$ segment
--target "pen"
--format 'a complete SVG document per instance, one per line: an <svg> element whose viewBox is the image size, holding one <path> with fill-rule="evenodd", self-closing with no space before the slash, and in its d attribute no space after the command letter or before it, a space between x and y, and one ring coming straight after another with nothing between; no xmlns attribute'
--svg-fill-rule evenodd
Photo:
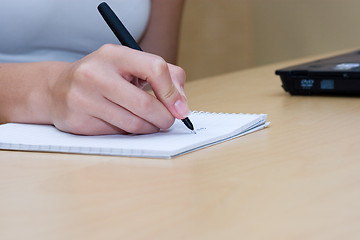
<svg viewBox="0 0 360 240"><path fill-rule="evenodd" d="M142 50L135 40L131 35L126 28L119 19L106 2L102 2L102 3L98 5L98 10L110 28L118 39L122 45L141 51L143 51ZM194 133L195 133L194 128L192 123L188 117L184 118L186 119L181 119L186 126L188 128Z"/></svg>

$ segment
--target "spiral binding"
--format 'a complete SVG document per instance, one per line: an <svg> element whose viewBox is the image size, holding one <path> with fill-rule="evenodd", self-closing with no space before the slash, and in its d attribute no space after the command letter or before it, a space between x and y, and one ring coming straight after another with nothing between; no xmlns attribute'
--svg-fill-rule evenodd
<svg viewBox="0 0 360 240"><path fill-rule="evenodd" d="M268 114L264 114L260 113L262 114L250 113L229 113L217 112L213 112L199 111L195 110L190 114L194 115L198 115L202 114L207 115L266 115Z"/></svg>

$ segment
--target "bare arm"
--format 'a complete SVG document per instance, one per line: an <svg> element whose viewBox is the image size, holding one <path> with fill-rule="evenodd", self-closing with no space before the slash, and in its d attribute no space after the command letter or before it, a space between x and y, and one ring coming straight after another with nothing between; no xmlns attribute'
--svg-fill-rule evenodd
<svg viewBox="0 0 360 240"><path fill-rule="evenodd" d="M181 22L182 12L185 0L152 0L152 4L151 13L149 24L147 30L144 35L141 41L141 45L144 50L151 53L158 55L164 58L168 63L176 64L177 57L178 43Z"/></svg>
<svg viewBox="0 0 360 240"><path fill-rule="evenodd" d="M175 118L185 118L189 112L183 89L185 74L182 69L166 62L174 62L176 57L178 32L183 1L177 0L162 1L158 0L153 0L152 14L148 28L142 40L144 50L162 56L162 58L152 54L137 51L118 45L106 45L75 63L55 62L0 64L0 123L11 122L52 124L61 130L74 133L90 135L124 133L148 133L155 132L162 128L170 127ZM144 80L151 84L156 97L149 94L141 89L141 84Z"/></svg>
<svg viewBox="0 0 360 240"><path fill-rule="evenodd" d="M104 46L75 63L53 62L0 64L0 123L12 122L52 124L62 131L85 135L137 133L141 134L154 132L170 127L176 118L183 119L189 112L186 99L179 90L179 85L173 81L184 83L185 74L181 68L169 65L161 58L157 56L118 45L104 45ZM156 98L143 90L136 84L140 81L148 81L154 91Z"/></svg>
<svg viewBox="0 0 360 240"><path fill-rule="evenodd" d="M40 63L0 63L0 123L13 122L52 124L49 109L49 89L48 82L57 77L59 74L68 64L63 62L44 62Z"/></svg>

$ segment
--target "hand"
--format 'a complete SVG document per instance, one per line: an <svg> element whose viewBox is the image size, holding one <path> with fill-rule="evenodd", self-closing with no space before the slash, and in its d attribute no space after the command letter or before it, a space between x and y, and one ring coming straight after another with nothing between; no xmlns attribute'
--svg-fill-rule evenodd
<svg viewBox="0 0 360 240"><path fill-rule="evenodd" d="M50 107L52 122L60 130L77 134L93 135L106 134L123 134L130 133L143 134L156 132L170 127L176 118L182 119L188 115L189 110L183 88L185 81L185 73L181 68L167 63L161 58L157 56L118 45L105 45L96 51L82 59L69 65L55 79L50 81ZM142 89L145 83L149 83L154 91L155 97Z"/></svg>

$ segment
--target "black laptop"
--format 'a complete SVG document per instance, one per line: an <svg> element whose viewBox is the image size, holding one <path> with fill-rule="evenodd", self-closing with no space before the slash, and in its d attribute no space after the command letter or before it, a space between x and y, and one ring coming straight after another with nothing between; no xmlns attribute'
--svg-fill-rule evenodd
<svg viewBox="0 0 360 240"><path fill-rule="evenodd" d="M280 76L284 90L288 92L292 95L360 95L360 50L357 51L322 59L290 67L277 70L275 73Z"/></svg>

